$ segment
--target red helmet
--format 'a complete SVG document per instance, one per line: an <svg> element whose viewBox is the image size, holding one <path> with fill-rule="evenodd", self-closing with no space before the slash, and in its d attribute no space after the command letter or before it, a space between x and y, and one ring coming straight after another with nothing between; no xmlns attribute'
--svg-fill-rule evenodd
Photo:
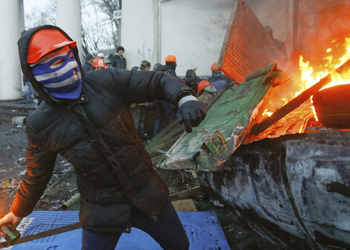
<svg viewBox="0 0 350 250"><path fill-rule="evenodd" d="M97 68L105 68L106 66L105 62L103 58L98 58L100 57L96 58L93 60L92 67Z"/></svg>
<svg viewBox="0 0 350 250"><path fill-rule="evenodd" d="M172 62L176 63L176 57L173 55L169 55L165 57L165 62Z"/></svg>
<svg viewBox="0 0 350 250"><path fill-rule="evenodd" d="M213 63L211 67L211 70L214 71L220 71L220 69L218 67L218 63L216 62L217 63Z"/></svg>
<svg viewBox="0 0 350 250"><path fill-rule="evenodd" d="M198 90L198 93L200 93L204 88L205 87L211 84L210 82L206 80L202 80L202 81L198 83L198 88L197 86Z"/></svg>
<svg viewBox="0 0 350 250"><path fill-rule="evenodd" d="M37 62L41 58L47 54L57 49L61 48L65 46L76 47L76 41L71 41L64 35L58 30L43 29L37 32L33 35L29 44L27 62L31 64Z"/></svg>

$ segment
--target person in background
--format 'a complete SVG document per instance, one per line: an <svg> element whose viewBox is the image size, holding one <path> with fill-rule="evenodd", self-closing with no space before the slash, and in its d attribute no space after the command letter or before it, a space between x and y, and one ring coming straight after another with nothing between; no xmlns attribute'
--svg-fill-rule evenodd
<svg viewBox="0 0 350 250"><path fill-rule="evenodd" d="M208 107L214 100L218 91L210 82L206 80L202 80L198 85L198 87L199 95L198 100L202 101L206 106L208 109Z"/></svg>
<svg viewBox="0 0 350 250"><path fill-rule="evenodd" d="M25 100L30 101L32 98L33 88L30 82L24 74L23 77L23 85L28 87L28 89L22 96Z"/></svg>
<svg viewBox="0 0 350 250"><path fill-rule="evenodd" d="M147 108L149 108L153 107L153 103L151 102L145 102L143 103L138 103L140 104L135 103L131 104L130 108L131 108L133 120L134 120L135 127L141 139L145 141L145 140L151 139L145 131L145 125L147 113ZM149 71L150 67L151 66L149 62L145 60L143 60L138 71Z"/></svg>
<svg viewBox="0 0 350 250"><path fill-rule="evenodd" d="M218 63L213 63L211 67L212 72L212 76L207 79L217 90L221 90L226 89L228 88L228 84L229 84L234 81L233 80L227 76L223 75L221 71L218 67Z"/></svg>
<svg viewBox="0 0 350 250"><path fill-rule="evenodd" d="M99 57L96 57L93 61L92 66L93 70L92 71L100 70L101 69L106 68L106 64L104 59Z"/></svg>
<svg viewBox="0 0 350 250"><path fill-rule="evenodd" d="M169 74L173 76L176 76L177 58L173 55L169 55L165 57L165 65L160 65L156 67L156 69L157 71L161 71L167 74Z"/></svg>
<svg viewBox="0 0 350 250"><path fill-rule="evenodd" d="M90 54L88 54L85 59L86 59L86 61L83 66L83 68L84 72L88 72L92 71L92 66L93 56Z"/></svg>
<svg viewBox="0 0 350 250"><path fill-rule="evenodd" d="M112 66L112 62L110 58L108 57L104 59L106 66L106 68L111 68Z"/></svg>
<svg viewBox="0 0 350 250"><path fill-rule="evenodd" d="M199 94L198 89L198 84L201 80L196 74L196 69L188 69L186 73L186 78L184 78L182 79L188 87L189 87L194 90L198 98Z"/></svg>
<svg viewBox="0 0 350 250"><path fill-rule="evenodd" d="M126 57L125 59L124 54L125 50L124 47L120 46L118 46L116 51L117 51L114 57L113 56L112 65L115 68L122 69L126 69L127 62L126 61Z"/></svg>
<svg viewBox="0 0 350 250"><path fill-rule="evenodd" d="M74 165L79 193L81 194L79 219L82 226L82 250L115 250L122 233L130 233L131 226L147 232L164 250L189 250L189 242L183 226L169 199L169 190L165 182L154 168L150 156L147 152L134 127L129 107L131 103L140 103L157 99L170 102L177 107L177 117L185 126L186 132L192 132L192 127L198 126L206 116L206 106L195 98L193 90L189 88L179 79L159 72L118 70L111 68L97 70L87 74L83 72L76 43L61 28L51 25L43 25L22 32L18 44L21 66L24 75L28 78L43 101L37 109L30 114L26 121L26 130L28 141L26 162L27 168L11 207L11 211L0 220L0 227L6 225L12 230L16 228L24 217L30 214L41 197L51 178L58 153Z"/></svg>
<svg viewBox="0 0 350 250"><path fill-rule="evenodd" d="M164 128L171 122L176 118L176 116L173 105L172 104L156 100L154 104L156 111L156 120L155 122L153 136L155 136ZM176 72L175 72L177 65L177 58L173 55L169 55L165 57L165 65L159 65L156 67L156 71L160 71L166 74L177 77L176 76Z"/></svg>
<svg viewBox="0 0 350 250"><path fill-rule="evenodd" d="M151 66L150 62L146 61L148 60L144 60L141 62L140 69L141 70L149 71Z"/></svg>
<svg viewBox="0 0 350 250"><path fill-rule="evenodd" d="M288 55L286 47L285 41L280 40L275 38L273 32L273 30L271 26L266 26L264 27L267 33L273 44L276 49L277 54L274 56L276 56L275 60L277 60L282 63L284 63L288 62Z"/></svg>
<svg viewBox="0 0 350 250"><path fill-rule="evenodd" d="M131 71L139 71L140 70L139 66L135 66L131 68Z"/></svg>

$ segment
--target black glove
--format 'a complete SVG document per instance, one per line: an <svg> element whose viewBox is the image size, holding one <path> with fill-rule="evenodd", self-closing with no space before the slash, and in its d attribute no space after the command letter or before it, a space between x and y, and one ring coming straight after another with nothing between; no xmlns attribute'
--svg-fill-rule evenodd
<svg viewBox="0 0 350 250"><path fill-rule="evenodd" d="M192 131L192 127L197 127L204 119L206 115L207 111L206 106L203 102L194 100L190 100L182 104L176 114L180 124L184 122L185 124L185 128L187 133L191 133Z"/></svg>

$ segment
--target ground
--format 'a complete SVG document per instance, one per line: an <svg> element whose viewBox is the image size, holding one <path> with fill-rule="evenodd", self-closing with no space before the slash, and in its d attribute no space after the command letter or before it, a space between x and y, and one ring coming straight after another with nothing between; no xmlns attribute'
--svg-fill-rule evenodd
<svg viewBox="0 0 350 250"><path fill-rule="evenodd" d="M1 123L0 128L0 183L2 183L0 191L0 199L1 203L0 210L0 214L5 214L10 211L10 206L16 193L20 181L23 177L26 168L25 161L27 143L27 139L25 131L25 127L19 126L13 126L7 123ZM73 196L77 191L74 173L53 188L49 189L52 185L69 171L73 168L70 163L65 160L62 156L58 156L57 158L54 172L47 189L47 194L42 197L35 208L35 210L60 210L63 203ZM4 187L10 183L10 186Z"/></svg>
<svg viewBox="0 0 350 250"><path fill-rule="evenodd" d="M25 162L27 139L24 126L13 126L7 123L0 123L0 183L2 183L0 190L0 213L5 214L10 211L10 207L26 168ZM247 223L229 208L214 202L207 195L203 194L188 198L192 198L198 211L215 211L217 215L231 249L258 250L266 249L271 250L277 249L249 228ZM34 210L57 211L62 210L62 205L77 193L77 189L72 165L59 155L56 161L55 170L43 197L38 202ZM74 210L79 209L79 202L75 202L69 209Z"/></svg>

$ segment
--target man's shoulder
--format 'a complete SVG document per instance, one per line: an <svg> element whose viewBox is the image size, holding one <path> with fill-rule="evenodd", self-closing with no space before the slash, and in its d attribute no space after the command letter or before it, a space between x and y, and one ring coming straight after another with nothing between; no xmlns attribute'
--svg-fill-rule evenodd
<svg viewBox="0 0 350 250"><path fill-rule="evenodd" d="M44 102L42 102L37 108L35 111L30 114L26 120L26 126L27 126L32 130L36 132L39 132L58 120L58 117L62 115L64 107L60 105L49 105Z"/></svg>

